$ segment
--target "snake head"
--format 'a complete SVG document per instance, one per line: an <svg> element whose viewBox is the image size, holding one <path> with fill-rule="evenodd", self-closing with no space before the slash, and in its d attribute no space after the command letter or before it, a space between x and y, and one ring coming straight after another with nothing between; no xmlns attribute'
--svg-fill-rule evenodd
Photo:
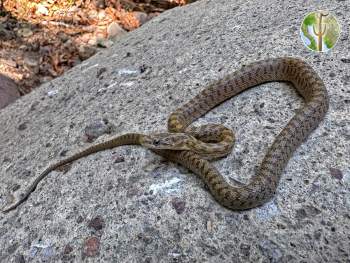
<svg viewBox="0 0 350 263"><path fill-rule="evenodd" d="M145 147L152 150L187 150L189 149L188 145L191 140L192 140L192 136L182 133L158 133L154 134L151 134L143 137L141 140L140 144Z"/></svg>

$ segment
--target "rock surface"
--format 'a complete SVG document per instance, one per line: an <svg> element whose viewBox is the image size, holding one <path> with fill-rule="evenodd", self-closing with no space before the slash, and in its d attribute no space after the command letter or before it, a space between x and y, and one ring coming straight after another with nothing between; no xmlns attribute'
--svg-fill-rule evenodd
<svg viewBox="0 0 350 263"><path fill-rule="evenodd" d="M20 96L19 92L17 88L17 84L11 79L1 74L0 75L0 109L1 109L13 102L20 97Z"/></svg>
<svg viewBox="0 0 350 263"><path fill-rule="evenodd" d="M333 11L344 29L337 45L331 52L324 54L313 53L304 47L299 37L299 26L306 13L319 7L312 1L282 2L276 0L202 1L188 6L167 11L116 42L111 49L99 53L59 78L49 82L0 111L0 205L6 204L8 192L21 193L35 177L50 163L90 145L83 139L86 126L105 118L115 127L113 133L118 134L134 131L148 132L166 129L166 119L172 111L200 91L204 86L249 62L264 58L289 55L305 58L322 77L330 94L330 109L324 122L295 153L284 172L275 198L264 206L244 212L234 212L224 208L214 201L201 180L185 169L169 162L140 147L126 146L95 154L75 162L64 172L55 170L43 181L25 203L8 214L0 214L0 262L82 261L97 262L349 262L350 188L349 62L348 1L326 2L321 8ZM211 111L197 123L218 122L234 129L237 135L237 143L232 154L214 164L226 177L245 182L249 180L271 142L302 102L294 90L284 83L269 83L247 91ZM109 138L109 134L102 134L95 142ZM122 156L123 161L115 162Z"/></svg>

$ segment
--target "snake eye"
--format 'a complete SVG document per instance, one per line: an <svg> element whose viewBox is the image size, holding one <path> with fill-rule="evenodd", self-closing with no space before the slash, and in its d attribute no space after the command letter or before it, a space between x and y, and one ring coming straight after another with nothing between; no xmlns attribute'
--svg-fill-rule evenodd
<svg viewBox="0 0 350 263"><path fill-rule="evenodd" d="M153 140L153 145L158 146L160 144L160 140L156 139L157 140Z"/></svg>

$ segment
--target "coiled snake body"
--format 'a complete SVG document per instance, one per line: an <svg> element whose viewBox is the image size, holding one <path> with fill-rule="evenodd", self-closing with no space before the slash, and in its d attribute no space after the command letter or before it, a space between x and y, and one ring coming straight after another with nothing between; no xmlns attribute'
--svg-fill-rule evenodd
<svg viewBox="0 0 350 263"><path fill-rule="evenodd" d="M291 156L295 150L318 125L325 115L328 109L328 97L326 89L322 81L318 75L307 63L300 59L288 57L282 57L258 61L246 66L235 72L209 85L197 95L170 115L168 122L168 133L145 135L137 133L131 133L115 137L105 142L91 146L85 150L51 165L38 176L24 194L19 199L3 209L3 212L8 212L24 202L35 189L38 183L50 172L60 166L96 152L128 144L136 144L145 146L160 155L170 160L181 164L201 177L207 185L214 198L225 207L235 210L249 209L261 205L273 197L279 182L281 175ZM227 183L217 169L201 156L201 151L208 151L203 154L210 158L221 157L227 155L231 149L234 139L233 132L221 125L208 124L203 127L188 127L192 122L224 101L249 88L269 81L286 81L291 82L298 92L305 99L305 104L297 112L277 136L265 155L256 175L252 178L248 184L241 186L233 186Z"/></svg>

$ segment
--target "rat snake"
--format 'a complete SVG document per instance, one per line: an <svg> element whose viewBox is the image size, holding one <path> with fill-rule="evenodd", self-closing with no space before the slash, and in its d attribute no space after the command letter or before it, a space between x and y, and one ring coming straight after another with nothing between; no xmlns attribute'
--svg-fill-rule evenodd
<svg viewBox="0 0 350 263"><path fill-rule="evenodd" d="M318 125L325 115L328 109L329 100L325 86L319 76L307 63L300 59L289 57L281 57L262 60L245 66L239 70L209 85L197 95L172 113L168 120L168 133L157 133L149 135L145 135L138 133L130 133L115 137L101 143L91 146L86 149L49 166L36 178L23 195L19 199L3 209L3 212L8 212L24 202L35 189L39 182L49 173L60 166L93 153L123 145L132 144L143 145L165 158L180 164L192 171L203 179L215 199L225 207L235 210L249 209L263 204L273 197L283 171L294 151ZM200 127L188 126L195 120L226 100L251 87L270 81L286 81L291 82L298 92L305 99L305 104L296 113L277 136L267 152L256 174L246 185L234 186L229 184L215 167L211 165L207 159L222 157L226 155L231 151L234 140L234 136L231 130L219 124L208 124Z"/></svg>

